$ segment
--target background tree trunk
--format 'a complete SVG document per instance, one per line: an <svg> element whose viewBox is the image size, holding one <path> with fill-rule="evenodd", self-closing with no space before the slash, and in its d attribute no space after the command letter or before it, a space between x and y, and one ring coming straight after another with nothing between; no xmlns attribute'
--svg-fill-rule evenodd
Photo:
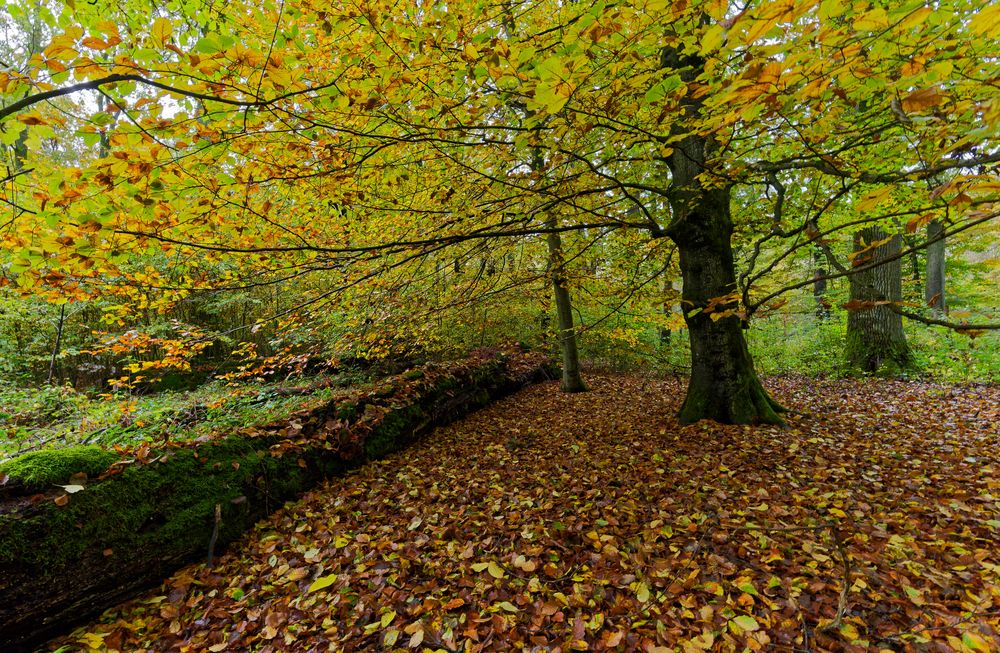
<svg viewBox="0 0 1000 653"><path fill-rule="evenodd" d="M884 302L898 302L902 300L901 260L897 258L850 276L850 297L847 330L847 358L850 365L866 372L897 372L912 365L912 355L905 338L901 316L890 309ZM897 235L890 236L880 227L869 227L854 233L854 265L858 267L878 263L898 254L901 250L901 238ZM886 241L876 247L870 246L879 241Z"/></svg>
<svg viewBox="0 0 1000 653"><path fill-rule="evenodd" d="M944 224L938 220L933 220L927 224L927 238L930 242L927 246L927 253L925 281L925 298L927 305L933 309L935 314L939 316L947 313L947 305L945 291L945 240L939 236L944 232Z"/></svg>
<svg viewBox="0 0 1000 653"><path fill-rule="evenodd" d="M58 357L60 352L65 320L65 303L60 306L60 312L56 329L55 340L52 351L47 380L47 384L52 385L57 376L55 376Z"/></svg>
<svg viewBox="0 0 1000 653"><path fill-rule="evenodd" d="M665 319L669 319L673 310L674 300L674 290L672 280L666 279L663 286L663 294L662 313ZM671 346L672 331L669 327L661 326L658 331L659 339L659 347L666 349Z"/></svg>
<svg viewBox="0 0 1000 653"><path fill-rule="evenodd" d="M577 335L574 325L571 300L566 281L563 261L561 237L558 232L551 231L547 236L549 255L549 270L555 299L560 347L562 360L562 374L561 389L565 392L586 392L588 388L581 375L578 350ZM548 221L549 229L556 227L555 218Z"/></svg>
<svg viewBox="0 0 1000 653"><path fill-rule="evenodd" d="M812 255L814 268L813 285L813 293L815 305L815 313L817 318L821 320L829 318L831 305L826 296L828 291L827 269L822 265L823 254L820 248L814 248Z"/></svg>

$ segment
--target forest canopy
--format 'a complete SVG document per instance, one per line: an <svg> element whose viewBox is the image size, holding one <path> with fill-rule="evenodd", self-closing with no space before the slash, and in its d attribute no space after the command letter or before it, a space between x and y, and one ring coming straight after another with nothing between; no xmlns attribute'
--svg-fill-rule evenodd
<svg viewBox="0 0 1000 653"><path fill-rule="evenodd" d="M22 376L88 351L127 360L128 377L160 367L184 367L196 356L236 351L262 368L298 355L400 357L514 337L543 343L546 332L564 345L582 334L591 358L670 358L671 334L686 328L691 378L683 421L778 422L780 409L758 383L745 328L780 320L847 323L827 343L856 370L900 372L915 365L901 322L974 336L995 328L997 178L1000 7L975 1L880 3L803 0L766 3L692 2L357 2L335 6L307 1L36 2L4 4L0 83L0 137L8 164L0 188L0 296L5 316L4 346L30 362L0 372ZM57 316L61 336L69 307L78 324L72 352L32 341L32 326Z"/></svg>

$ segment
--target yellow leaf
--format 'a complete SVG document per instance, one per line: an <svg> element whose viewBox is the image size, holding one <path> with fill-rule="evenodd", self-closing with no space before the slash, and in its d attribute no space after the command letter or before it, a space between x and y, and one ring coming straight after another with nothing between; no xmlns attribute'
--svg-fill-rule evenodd
<svg viewBox="0 0 1000 653"><path fill-rule="evenodd" d="M773 17L761 20L758 20L751 24L745 37L745 43L749 44L767 33L776 23L777 19Z"/></svg>
<svg viewBox="0 0 1000 653"><path fill-rule="evenodd" d="M728 31L720 24L713 24L705 32L700 42L700 53L704 55L715 51L725 40Z"/></svg>
<svg viewBox="0 0 1000 653"><path fill-rule="evenodd" d="M752 632L758 630L760 627L757 621L752 616L746 615L740 615L729 621L730 625L736 625L742 632Z"/></svg>
<svg viewBox="0 0 1000 653"><path fill-rule="evenodd" d="M875 31L885 29L889 26L889 21L888 16L885 10L881 8L876 8L860 16L854 20L853 25L854 29L858 31Z"/></svg>
<svg viewBox="0 0 1000 653"><path fill-rule="evenodd" d="M923 26L924 21L929 14L933 13L933 9L929 7L924 7L911 12L896 26L896 30L906 30L915 27Z"/></svg>
<svg viewBox="0 0 1000 653"><path fill-rule="evenodd" d="M504 570L494 561L489 561L487 568L488 573L493 577L497 579L501 579L504 578L505 574Z"/></svg>
<svg viewBox="0 0 1000 653"><path fill-rule="evenodd" d="M968 647L975 651L979 651L983 653L987 653L992 650L989 643L981 636L971 631L968 631L962 634L962 643Z"/></svg>
<svg viewBox="0 0 1000 653"><path fill-rule="evenodd" d="M650 591L648 587L645 583L639 583L636 589L636 598L640 603L644 603L648 601L650 597Z"/></svg>
<svg viewBox="0 0 1000 653"><path fill-rule="evenodd" d="M109 44L105 41L101 39L94 37L85 37L81 42L81 44L89 48L99 50L104 50L108 48Z"/></svg>
<svg viewBox="0 0 1000 653"><path fill-rule="evenodd" d="M839 629L840 633L850 642L852 643L860 638L860 635L857 629L853 624L847 623L843 623Z"/></svg>
<svg viewBox="0 0 1000 653"><path fill-rule="evenodd" d="M992 38L1000 37L1000 4L996 3L986 3L983 8L975 13L971 18L969 25L971 31L981 36Z"/></svg>
<svg viewBox="0 0 1000 653"><path fill-rule="evenodd" d="M856 204L856 210L862 212L867 211L876 207L891 194L891 188L887 187L872 191L863 196Z"/></svg>
<svg viewBox="0 0 1000 653"><path fill-rule="evenodd" d="M380 623L382 628L386 628L395 618L398 614L393 610L389 610L381 616Z"/></svg>
<svg viewBox="0 0 1000 653"><path fill-rule="evenodd" d="M169 19L163 18L156 18L151 29L151 35L155 45L162 47L164 45L168 42L172 34L172 25Z"/></svg>
<svg viewBox="0 0 1000 653"><path fill-rule="evenodd" d="M77 641L85 644L89 649L98 650L103 648L105 634L101 633L86 633L80 637Z"/></svg>
<svg viewBox="0 0 1000 653"><path fill-rule="evenodd" d="M331 574L317 579L311 584L307 590L307 593L324 589L336 582L337 578L337 574Z"/></svg>

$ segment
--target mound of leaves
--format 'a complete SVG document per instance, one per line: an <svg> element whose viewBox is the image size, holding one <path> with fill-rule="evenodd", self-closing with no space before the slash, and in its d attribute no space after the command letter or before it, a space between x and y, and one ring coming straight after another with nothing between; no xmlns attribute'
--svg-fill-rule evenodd
<svg viewBox="0 0 1000 653"><path fill-rule="evenodd" d="M684 390L676 381L607 376L591 379L592 393L562 395L554 382L535 386L439 431L412 448L333 480L263 522L213 567L187 566L158 591L108 612L99 621L52 645L50 650L188 651L646 651L951 651L983 653L1000 650L1000 569L996 555L1000 532L1000 483L997 458L1000 390L914 384L783 379L770 385L777 398L793 409L789 429L698 424L680 428L673 416Z"/></svg>

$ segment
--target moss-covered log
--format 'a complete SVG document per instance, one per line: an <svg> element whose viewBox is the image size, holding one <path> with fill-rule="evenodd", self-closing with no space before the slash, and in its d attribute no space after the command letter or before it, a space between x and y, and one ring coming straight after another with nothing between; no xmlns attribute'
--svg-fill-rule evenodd
<svg viewBox="0 0 1000 653"><path fill-rule="evenodd" d="M316 484L320 479L400 448L437 426L455 419L521 387L546 377L549 373L541 357L514 352L490 352L453 365L430 365L388 380L378 388L304 412L277 424L244 430L221 439L153 451L133 451L142 460L120 460L118 455L93 447L31 453L0 467L0 581L0 651L25 651L73 625L157 583L181 565L211 557L211 548L222 548L283 503Z"/></svg>

